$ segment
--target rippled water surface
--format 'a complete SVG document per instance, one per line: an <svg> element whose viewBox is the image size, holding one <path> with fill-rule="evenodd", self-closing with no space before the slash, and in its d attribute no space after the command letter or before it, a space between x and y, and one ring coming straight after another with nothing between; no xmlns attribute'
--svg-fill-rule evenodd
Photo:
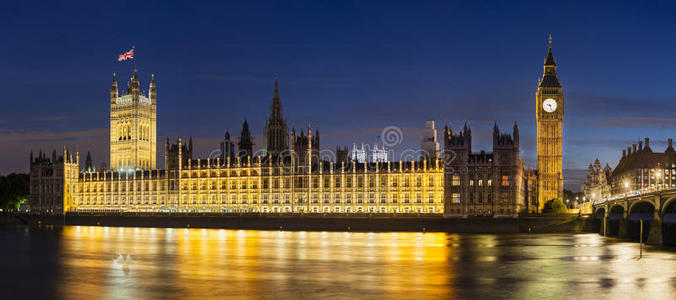
<svg viewBox="0 0 676 300"><path fill-rule="evenodd" d="M422 298L483 299L506 298L533 299L628 299L676 299L676 253L672 249L648 247L640 260L638 244L606 239L595 234L563 235L467 235L436 233L372 233L257 231L205 229L170 229L69 226L55 229L0 230L2 266L0 288L12 298L121 299L163 299L170 298L209 299L216 296L243 298L280 298L284 299L315 298L329 299L342 298Z"/></svg>

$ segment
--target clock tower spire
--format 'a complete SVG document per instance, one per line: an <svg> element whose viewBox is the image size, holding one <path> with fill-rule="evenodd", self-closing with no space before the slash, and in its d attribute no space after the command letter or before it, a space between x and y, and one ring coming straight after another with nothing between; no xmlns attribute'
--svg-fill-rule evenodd
<svg viewBox="0 0 676 300"><path fill-rule="evenodd" d="M556 198L563 200L562 146L562 136L564 109L564 97L561 85L557 76L557 67L552 50L552 40L550 34L548 52L544 62L543 76L539 83L536 94L537 145L538 192L538 202L540 210L546 201Z"/></svg>

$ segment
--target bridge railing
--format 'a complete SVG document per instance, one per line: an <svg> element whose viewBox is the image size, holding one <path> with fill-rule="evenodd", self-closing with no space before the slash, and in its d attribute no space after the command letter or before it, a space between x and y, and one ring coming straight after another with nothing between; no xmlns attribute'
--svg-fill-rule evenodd
<svg viewBox="0 0 676 300"><path fill-rule="evenodd" d="M647 189L636 190L614 195L606 199L602 199L593 203L593 205L600 205L609 202L629 198L638 196L642 196L661 193L668 192L676 192L676 188L645 188Z"/></svg>

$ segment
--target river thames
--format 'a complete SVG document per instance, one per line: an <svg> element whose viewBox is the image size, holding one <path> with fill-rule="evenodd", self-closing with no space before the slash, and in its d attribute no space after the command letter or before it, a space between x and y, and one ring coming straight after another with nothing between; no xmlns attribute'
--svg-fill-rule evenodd
<svg viewBox="0 0 676 300"><path fill-rule="evenodd" d="M157 299L174 298L201 299L214 297L295 299L300 298L342 299L359 298L492 299L496 298L543 299L621 299L630 298L673 299L676 295L676 252L672 249L648 246L639 260L639 244L604 238L595 234L548 234L474 235L435 233L386 233L265 231L67 226L62 228L2 229L0 235L3 270L0 287L13 298L90 299Z"/></svg>

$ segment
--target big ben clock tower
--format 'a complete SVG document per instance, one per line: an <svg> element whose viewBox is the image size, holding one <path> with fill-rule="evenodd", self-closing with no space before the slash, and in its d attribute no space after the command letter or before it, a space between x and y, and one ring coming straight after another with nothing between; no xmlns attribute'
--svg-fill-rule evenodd
<svg viewBox="0 0 676 300"><path fill-rule="evenodd" d="M550 34L549 41L549 49L544 64L544 73L537 90L536 97L537 141L538 196L539 209L541 209L546 201L555 198L563 200L562 148L562 134L564 110L564 97L561 85L557 77L557 68L552 51Z"/></svg>

